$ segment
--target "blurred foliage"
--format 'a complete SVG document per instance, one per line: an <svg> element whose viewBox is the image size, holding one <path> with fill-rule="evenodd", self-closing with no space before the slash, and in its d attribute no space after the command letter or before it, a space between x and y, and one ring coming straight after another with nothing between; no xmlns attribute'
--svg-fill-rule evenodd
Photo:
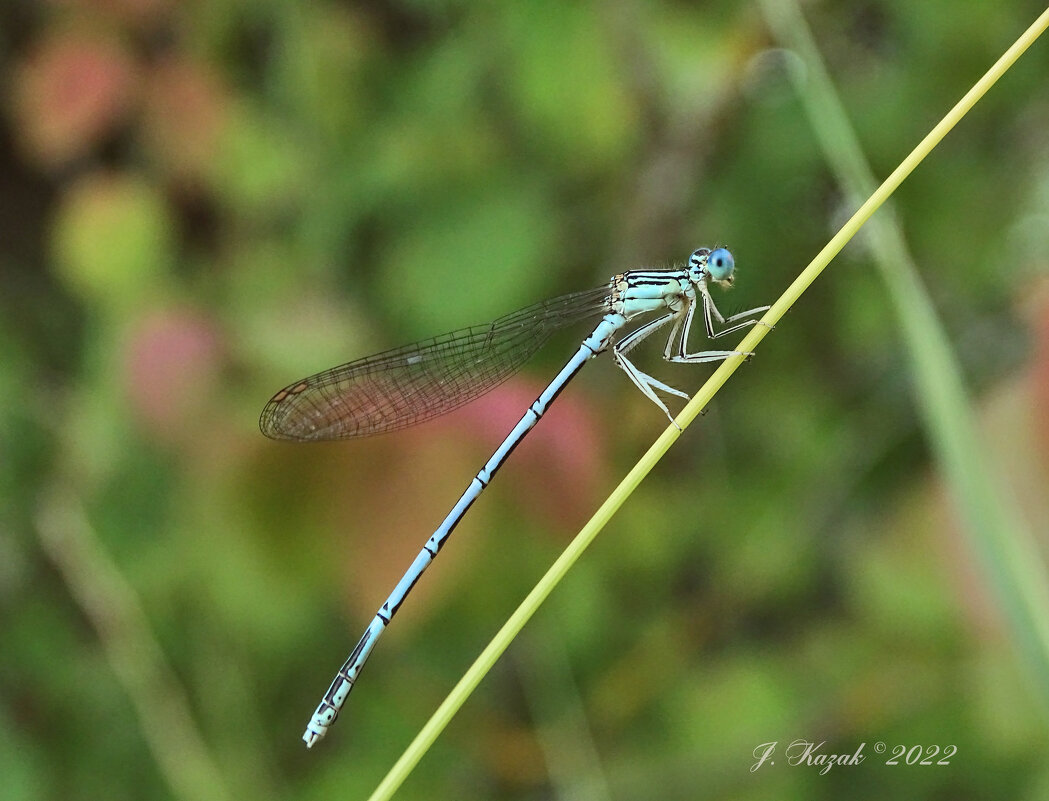
<svg viewBox="0 0 1049 801"><path fill-rule="evenodd" d="M666 421L604 360L587 369L517 452L397 618L329 739L308 754L297 737L364 624L477 467L568 353L576 330L549 347L525 375L454 415L398 435L345 444L293 446L266 441L254 427L264 401L287 381L383 347L484 320L542 298L599 284L621 269L678 262L701 243L731 246L740 272L724 311L770 302L850 212L794 95L779 51L751 3L270 3L70 0L0 6L0 376L0 799L365 797L504 618ZM869 240L852 244L634 496L408 780L404 798L1037 798L1048 792L1046 710L1039 705L931 463L888 299L871 265ZM1043 547L1049 538L1049 256L1049 49L1040 41L898 192L895 212L967 374L993 462ZM1038 3L869 2L810 2L804 9L876 174L884 176L1040 11ZM848 753L866 741L867 762L828 773L780 763L750 772L759 744L799 737ZM950 767L884 766L874 742L959 747ZM658 376L694 390L707 371L657 365Z"/></svg>

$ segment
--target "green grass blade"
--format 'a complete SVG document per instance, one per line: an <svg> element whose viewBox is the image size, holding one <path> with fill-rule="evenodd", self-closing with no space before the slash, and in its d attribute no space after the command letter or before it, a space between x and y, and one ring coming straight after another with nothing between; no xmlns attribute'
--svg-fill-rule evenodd
<svg viewBox="0 0 1049 801"><path fill-rule="evenodd" d="M538 608L612 516L680 435L681 431L673 426L665 430L592 517L512 615L438 708L370 797L370 801L385 801L393 795L464 702ZM775 325L877 209L883 204L916 167L1049 25L1048 8L950 111L878 188L794 281L762 319L769 326ZM676 419L682 430L699 414L744 360L734 356L721 364ZM770 329L755 325L736 350L753 351Z"/></svg>
<svg viewBox="0 0 1049 801"><path fill-rule="evenodd" d="M895 309L899 330L910 361L914 385L924 425L971 546L1006 613L1012 632L1031 668L1031 676L1049 711L1049 580L1029 528L1023 523L993 467L994 461L980 439L957 361L921 279L901 230L891 215L882 215L870 221L871 237L878 244L871 251ZM876 185L873 174L799 7L791 0L761 0L765 17L779 43L799 56L805 68L805 80L794 70L795 86L829 164L850 199L856 202Z"/></svg>
<svg viewBox="0 0 1049 801"><path fill-rule="evenodd" d="M154 635L139 597L104 550L78 498L58 482L44 493L35 526L40 545L62 576L80 609L96 630L102 650L135 709L140 729L173 798L179 801L227 801L235 796L228 791L220 764L209 748L191 713L189 696ZM97 736L104 737L108 733L99 730Z"/></svg>

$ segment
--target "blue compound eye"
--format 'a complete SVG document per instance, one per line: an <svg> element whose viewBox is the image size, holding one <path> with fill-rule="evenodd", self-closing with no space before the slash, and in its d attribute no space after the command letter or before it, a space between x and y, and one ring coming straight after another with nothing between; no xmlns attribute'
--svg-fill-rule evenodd
<svg viewBox="0 0 1049 801"><path fill-rule="evenodd" d="M707 269L712 278L716 281L723 281L731 279L734 270L734 260L732 255L726 248L718 248L710 253L707 260Z"/></svg>

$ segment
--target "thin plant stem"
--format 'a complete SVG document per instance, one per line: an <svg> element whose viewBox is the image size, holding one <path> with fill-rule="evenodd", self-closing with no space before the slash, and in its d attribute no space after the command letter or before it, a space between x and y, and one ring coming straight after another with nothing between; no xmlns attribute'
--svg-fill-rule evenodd
<svg viewBox="0 0 1049 801"><path fill-rule="evenodd" d="M180 801L227 801L233 797L191 714L189 699L156 639L136 593L101 546L76 495L56 482L43 496L34 526L42 547L59 571L79 606L95 628L106 657L135 708L142 734L173 796Z"/></svg>
<svg viewBox="0 0 1049 801"><path fill-rule="evenodd" d="M871 221L871 239L879 244L870 250L896 312L898 326L909 360L922 419L968 540L1001 603L1014 636L1031 669L1029 673L1049 712L1049 579L1030 530L1018 514L994 466L994 460L980 439L957 360L922 281L898 223L892 215L881 215ZM800 9L793 0L761 0L766 19L778 41L798 55L804 67L804 81L797 70L791 70L801 101L829 164L850 199L857 199L868 193L876 181Z"/></svg>
<svg viewBox="0 0 1049 801"><path fill-rule="evenodd" d="M368 801L386 801L393 795L465 701L538 608L609 520L687 427L702 411L745 359L737 355L722 363L677 417L676 424L665 430L620 483L501 628L427 722L371 795ZM946 135L987 92L1049 25L1048 8L993 65L888 177L798 276L764 316L761 324L754 326L735 350L752 353L768 333L866 222Z"/></svg>

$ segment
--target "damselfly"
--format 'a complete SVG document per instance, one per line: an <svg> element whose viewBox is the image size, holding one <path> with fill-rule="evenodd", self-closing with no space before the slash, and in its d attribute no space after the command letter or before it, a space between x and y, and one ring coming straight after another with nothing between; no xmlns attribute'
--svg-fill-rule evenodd
<svg viewBox="0 0 1049 801"><path fill-rule="evenodd" d="M260 420L261 431L270 438L303 441L350 439L405 428L453 410L490 391L511 376L558 329L602 314L600 323L531 406L480 471L428 541L380 609L331 684L310 721L303 739L311 748L333 724L376 643L405 598L510 453L539 420L556 397L587 361L610 348L615 362L648 399L674 420L656 390L688 399L688 395L641 371L627 357L627 353L657 330L671 326L663 358L676 363L716 362L743 353L721 350L688 352L687 345L697 308L701 309L706 336L713 340L758 322L753 316L769 309L766 305L723 318L709 294L708 283L729 287L734 281L734 260L729 250L701 248L692 253L684 269L630 271L615 276L603 287L538 303L484 325L474 326L354 361L298 381L277 392L264 408ZM622 335L627 323L643 315L659 315ZM715 320L728 328L715 330Z"/></svg>

